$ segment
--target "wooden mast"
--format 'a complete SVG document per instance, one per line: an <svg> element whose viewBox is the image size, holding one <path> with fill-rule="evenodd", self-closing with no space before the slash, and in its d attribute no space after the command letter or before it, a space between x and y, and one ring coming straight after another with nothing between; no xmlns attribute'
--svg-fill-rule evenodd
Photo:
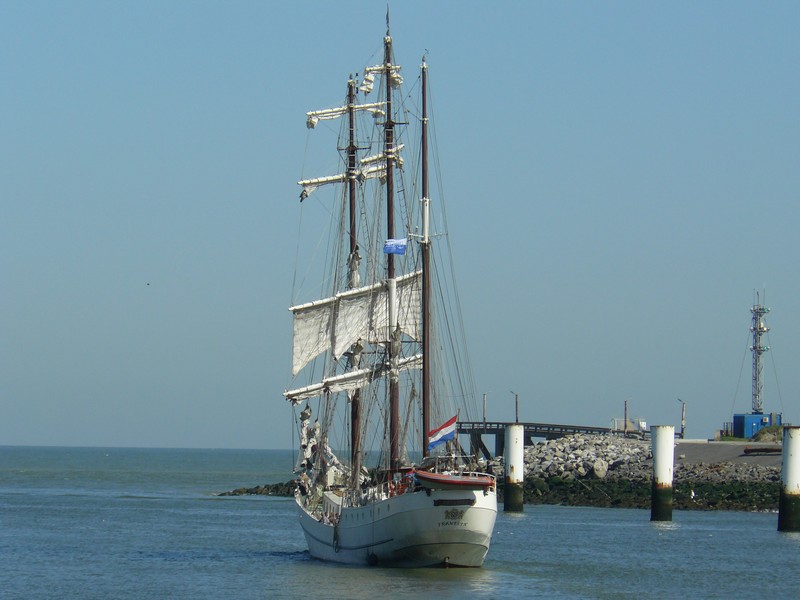
<svg viewBox="0 0 800 600"><path fill-rule="evenodd" d="M347 149L347 165L349 216L349 260L350 268L358 270L358 255L356 212L356 169L357 149L355 141L355 82L351 77L348 82L347 102L349 125L349 141ZM350 420L351 463L355 486L359 483L361 465L360 456L361 451L360 444L361 417L360 412L360 390L355 390L351 396ZM350 287L354 287L354 275L351 271L348 278ZM354 356L351 362L354 369L358 367L358 358Z"/></svg>
<svg viewBox="0 0 800 600"><path fill-rule="evenodd" d="M350 242L349 249L351 257L357 250L356 219L356 157L355 130L355 82L351 77L348 82L347 103L348 109L349 131L349 141L347 149L347 155L348 163L347 167L349 210L349 238Z"/></svg>
<svg viewBox="0 0 800 600"><path fill-rule="evenodd" d="M394 157L394 126L392 104L392 60L391 56L392 44L389 28L389 20L387 11L387 31L384 41L384 64L386 103L386 119L384 125L384 153L386 169L387 239L395 239L394 224ZM396 323L390 319L389 325L388 356L391 365L389 381L390 470L394 471L399 469L400 463L399 432L400 422L398 376L395 368L397 351L392 342ZM391 288L395 277L394 254L387 253L387 279ZM393 294L389 293L390 305L393 301ZM390 307L389 314L393 316L394 310Z"/></svg>
<svg viewBox="0 0 800 600"><path fill-rule="evenodd" d="M430 408L430 379L431 371L430 332L431 328L430 301L431 283L430 264L429 213L428 150L427 81L427 67L424 56L421 69L422 115L422 138L421 142L422 160L421 168L423 209L421 250L422 258L422 394L422 403L423 457L429 456Z"/></svg>

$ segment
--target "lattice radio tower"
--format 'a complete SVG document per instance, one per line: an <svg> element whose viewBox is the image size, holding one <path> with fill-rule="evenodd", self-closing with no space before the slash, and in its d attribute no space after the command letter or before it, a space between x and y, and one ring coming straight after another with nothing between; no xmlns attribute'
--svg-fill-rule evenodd
<svg viewBox="0 0 800 600"><path fill-rule="evenodd" d="M766 314L770 312L770 309L761 304L758 292L756 292L756 302L751 309L752 317L752 324L750 329L753 336L753 342L750 348L753 356L752 377L752 414L763 414L762 392L763 388L762 373L762 365L761 356L770 349L762 344L762 336L770 330L764 323L763 318Z"/></svg>

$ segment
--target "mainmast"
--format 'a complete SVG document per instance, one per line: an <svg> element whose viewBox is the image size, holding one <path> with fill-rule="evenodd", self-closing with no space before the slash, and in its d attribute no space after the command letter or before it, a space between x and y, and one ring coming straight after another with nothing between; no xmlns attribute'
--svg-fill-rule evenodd
<svg viewBox="0 0 800 600"><path fill-rule="evenodd" d="M427 67L424 57L421 68L422 80L422 138L421 142L422 158L421 178L423 202L421 249L422 259L422 405L423 457L427 457L429 453L430 409L430 385L431 373L430 332L431 328L430 301L431 283L430 264L429 213L430 204L428 174L428 152L427 141L428 127L427 104Z"/></svg>
<svg viewBox="0 0 800 600"><path fill-rule="evenodd" d="M400 451L399 436L400 422L398 374L396 366L399 349L395 343L396 316L394 312L395 302L395 273L394 254L387 253L387 277L389 288L389 331L388 356L391 367L389 380L390 470L394 471L400 468ZM395 239L394 222L394 129L392 101L392 40L389 30L387 13L387 31L384 41L384 62L386 105L386 117L384 125L384 151L386 171L387 240Z"/></svg>

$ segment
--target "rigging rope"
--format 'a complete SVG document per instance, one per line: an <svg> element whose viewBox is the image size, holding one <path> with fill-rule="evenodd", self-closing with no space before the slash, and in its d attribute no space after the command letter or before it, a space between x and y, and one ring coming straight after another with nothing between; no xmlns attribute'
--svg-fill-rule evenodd
<svg viewBox="0 0 800 600"><path fill-rule="evenodd" d="M781 409L781 413L785 410L783 405L782 396L779 384L776 366L775 365L774 352L770 352L770 357L772 362L773 368L773 372L775 377L776 389L778 393L779 402ZM770 338L769 333L767 333L767 341L770 348L772 345Z"/></svg>
<svg viewBox="0 0 800 600"><path fill-rule="evenodd" d="M733 415L735 410L735 403L738 395L738 391L741 381L742 374L746 357L746 354L749 348L749 346L746 342L741 365L739 377L737 383L736 388L732 402L730 414ZM750 341L749 340L751 334L748 333L746 340Z"/></svg>

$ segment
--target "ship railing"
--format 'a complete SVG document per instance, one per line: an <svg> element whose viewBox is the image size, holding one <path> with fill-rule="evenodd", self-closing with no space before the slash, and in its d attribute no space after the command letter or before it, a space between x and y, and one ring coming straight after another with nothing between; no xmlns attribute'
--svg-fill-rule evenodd
<svg viewBox="0 0 800 600"><path fill-rule="evenodd" d="M347 490L342 492L342 505L354 507L363 506L371 502L383 500L410 492L421 487L416 481L413 476L413 470L400 474L398 478L385 481L367 486L359 490Z"/></svg>
<svg viewBox="0 0 800 600"><path fill-rule="evenodd" d="M490 472L483 472L479 470L478 464L474 457L466 455L456 455L438 455L425 458L420 466L420 468L434 472L454 474L457 473L464 476L471 474L478 476L494 475Z"/></svg>

